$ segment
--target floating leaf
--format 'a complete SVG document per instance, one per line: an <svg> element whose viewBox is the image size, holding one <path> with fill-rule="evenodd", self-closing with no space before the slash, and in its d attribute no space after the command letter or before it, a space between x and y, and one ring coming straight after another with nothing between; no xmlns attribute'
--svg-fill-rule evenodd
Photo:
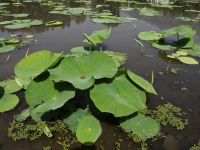
<svg viewBox="0 0 200 150"><path fill-rule="evenodd" d="M157 41L163 38L163 35L157 32L153 31L147 31L145 32L141 32L138 34L138 38L141 40L150 41Z"/></svg>
<svg viewBox="0 0 200 150"><path fill-rule="evenodd" d="M82 109L77 109L77 111L72 113L71 115L63 120L65 124L66 124L68 125L70 130L75 133L77 130L80 120L85 117L89 115L90 114L86 111Z"/></svg>
<svg viewBox="0 0 200 150"><path fill-rule="evenodd" d="M32 79L36 77L45 71L50 67L56 63L59 60L62 53L54 53L50 51L44 50L43 51L37 52L27 56L28 57L23 58L20 62L19 61L15 67L15 73L17 77L25 88L26 88L29 83Z"/></svg>
<svg viewBox="0 0 200 150"><path fill-rule="evenodd" d="M121 123L120 126L127 132L131 132L136 135L140 138L144 140L149 139L147 138L151 138L157 134L158 134L159 130L160 130L160 126L158 122L155 120L149 117L144 116L144 115L139 113L137 116L127 120L126 121Z"/></svg>
<svg viewBox="0 0 200 150"><path fill-rule="evenodd" d="M50 26L58 26L63 24L63 22L55 20L47 22L46 21L45 25Z"/></svg>
<svg viewBox="0 0 200 150"><path fill-rule="evenodd" d="M0 53L3 53L12 51L16 49L16 46L12 45L5 45L5 44L0 42Z"/></svg>
<svg viewBox="0 0 200 150"><path fill-rule="evenodd" d="M190 57L178 57L177 59L183 63L191 65L194 65L199 64L197 63L199 62L194 59Z"/></svg>
<svg viewBox="0 0 200 150"><path fill-rule="evenodd" d="M176 49L176 47L169 45L163 45L156 43L152 43L152 46L155 48L162 50L172 50Z"/></svg>
<svg viewBox="0 0 200 150"><path fill-rule="evenodd" d="M120 117L129 115L135 112L143 109L147 106L145 104L146 100L146 96L145 93L129 82L127 78L123 75L122 75L118 77L117 77L110 83L109 84L105 83L99 84L94 86L94 87L90 92L90 96L96 107L102 112L106 112L111 113L116 117Z"/></svg>
<svg viewBox="0 0 200 150"><path fill-rule="evenodd" d="M87 39L83 41L90 44L92 40L92 44L95 43L96 44L101 43L107 39L111 36L111 28L104 28L106 29L98 30L94 31L89 37L90 40Z"/></svg>
<svg viewBox="0 0 200 150"><path fill-rule="evenodd" d="M100 136L102 131L100 123L95 117L91 116L87 116L83 118L82 118L79 123L76 133L76 136L77 138L82 144L87 145L91 145L96 142L96 141L99 137Z"/></svg>
<svg viewBox="0 0 200 150"><path fill-rule="evenodd" d="M19 102L19 98L15 95L9 94L8 94L4 95L4 96L0 98L0 110L1 114L3 112L9 111L15 108Z"/></svg>
<svg viewBox="0 0 200 150"><path fill-rule="evenodd" d="M40 116L44 113L51 110L55 110L61 107L68 101L75 96L75 92L73 91L66 91L60 92L55 89L54 88L54 83L50 79L46 79L46 80L39 82L35 82L34 80L29 84L25 93L26 101L32 108L31 111L31 115L35 120L34 116Z"/></svg>
<svg viewBox="0 0 200 150"><path fill-rule="evenodd" d="M51 74L51 78L57 82L60 81L67 81L73 84L74 87L83 90L88 88L92 86L95 80L96 79L107 78L111 78L116 74L117 70L117 66L116 66L114 61L107 55L102 52L100 52L94 51L96 52L92 52L88 55L83 55L79 57L67 57L63 59L57 68L49 70Z"/></svg>
<svg viewBox="0 0 200 150"><path fill-rule="evenodd" d="M176 27L175 27L165 30L164 29L162 33L164 37L172 36L173 35L177 35L177 32L180 36L192 38L196 33L196 31L192 29L192 27L188 25L181 25Z"/></svg>
<svg viewBox="0 0 200 150"><path fill-rule="evenodd" d="M146 80L132 72L133 71L127 70L127 73L131 80L141 87L141 88L150 93L157 95L157 94L154 88L153 88L152 84L151 84Z"/></svg>
<svg viewBox="0 0 200 150"><path fill-rule="evenodd" d="M20 87L19 87L14 79L10 79L10 80L1 81L0 84L0 86L4 88L4 94L10 94L18 91L22 88Z"/></svg>

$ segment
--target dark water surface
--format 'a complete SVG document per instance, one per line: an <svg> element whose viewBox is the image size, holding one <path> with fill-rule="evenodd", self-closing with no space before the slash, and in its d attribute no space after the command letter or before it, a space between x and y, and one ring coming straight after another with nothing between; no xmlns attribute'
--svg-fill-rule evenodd
<svg viewBox="0 0 200 150"><path fill-rule="evenodd" d="M127 3L106 2L109 6L108 9L116 15L127 16L138 18L138 20L131 23L127 23L118 25L112 25L112 37L103 43L103 47L108 50L123 52L128 54L128 60L126 66L150 81L151 77L151 73L153 70L155 77L155 81L154 86L160 96L149 95L147 104L149 108L154 108L159 105L168 102L180 107L187 113L186 117L189 122L189 126L179 132L171 128L162 129L168 134L167 138L154 143L149 143L149 149L154 150L186 150L192 145L200 139L200 69L199 65L185 65L175 61L170 63L170 68L173 67L181 69L176 75L166 70L169 62L164 53L160 52L156 49L152 48L147 42L143 42L144 46L144 53L148 55L152 55L152 57L148 57L141 54L140 47L134 39L136 38L139 32L153 30L158 31L182 24L188 24L197 30L197 36L194 38L200 43L200 23L190 22L186 22L175 19L175 17L186 16L193 18L200 17L200 13L185 12L184 9L192 8L200 10L200 4L197 3L187 7L186 4L181 1L177 5L184 5L184 7L171 9L167 8L155 8L164 12L164 16L154 17L139 16L137 8L131 11L120 11L119 6L127 6ZM92 23L89 16L68 16L47 14L51 10L51 6L40 6L39 3L23 3L23 7L8 7L8 10L14 13L28 13L30 14L29 18L36 19L41 19L45 21L54 20L64 21L64 25L60 27L50 28L44 25L31 27L30 29L16 30L7 30L0 26L0 37L8 37L12 34L19 34L26 35L33 34L35 39L36 39L41 43L34 45L32 44L24 48L8 53L0 54L0 80L9 79L14 73L14 67L19 60L24 57L28 48L30 53L46 49L44 50L61 51L68 52L71 48L84 45L82 33L90 34L94 30L105 28L105 25L101 24ZM20 112L24 107L23 99L16 109L7 113L0 114L0 150L41 150L43 145L48 144L48 139L45 137L39 140L33 142L25 141L14 142L9 138L7 136L7 129L8 125L12 120L14 115ZM104 150L112 150L116 149L115 146L116 137L124 136L120 131L116 130L113 125L103 122L102 121L103 133L96 145L96 149L101 149L99 145L103 141ZM133 150L138 148L138 145L134 144L127 144L129 141L122 143L121 148L123 150ZM103 1L92 1L92 4L87 6L95 9L95 4L103 4ZM69 5L74 6L84 6L87 4L78 4L74 2L70 2ZM130 6L135 8L139 7L141 8L146 5L140 5L130 4ZM181 91L181 87L187 87L188 91ZM86 149L80 147L80 145L75 145L76 149ZM164 72L163 76L159 76L158 72ZM54 147L55 150L59 150L59 147ZM5 17L0 19L0 21L4 21ZM10 58L6 61L8 54ZM159 97L164 97L164 100L163 100ZM134 26L138 27L135 30Z"/></svg>

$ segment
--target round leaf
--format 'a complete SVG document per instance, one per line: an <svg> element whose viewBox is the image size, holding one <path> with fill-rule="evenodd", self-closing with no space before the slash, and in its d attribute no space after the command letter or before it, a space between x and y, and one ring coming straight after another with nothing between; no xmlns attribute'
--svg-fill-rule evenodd
<svg viewBox="0 0 200 150"><path fill-rule="evenodd" d="M4 96L0 98L0 112L4 112L9 111L15 108L19 102L19 98L15 95L9 94L5 95Z"/></svg>
<svg viewBox="0 0 200 150"><path fill-rule="evenodd" d="M163 35L154 31L148 31L144 32L140 32L138 36L138 37L140 40L151 41L157 41L163 38Z"/></svg>
<svg viewBox="0 0 200 150"><path fill-rule="evenodd" d="M112 58L102 52L96 52L98 51L94 52L89 53L91 54L86 55L82 55L79 57L72 57L74 56L64 58L61 62L57 68L49 70L51 74L51 78L57 82L60 81L67 81L73 84L74 87L80 89L86 89L93 85L95 80L95 79L106 78L111 78L115 75L117 71L117 67L115 63Z"/></svg>
<svg viewBox="0 0 200 150"><path fill-rule="evenodd" d="M76 133L76 136L79 141L83 144L86 145L90 145L94 143L95 143L95 142L101 134L102 131L100 123L95 117L91 116L87 116L80 120Z"/></svg>
<svg viewBox="0 0 200 150"><path fill-rule="evenodd" d="M108 84L104 83L96 85L94 87L90 92L90 96L95 105L100 111L105 112L111 113L116 117L120 117L129 115L135 112L143 109L147 106L145 104L146 100L146 96L145 93L130 83L124 75L123 75L116 78L112 81L113 82Z"/></svg>
<svg viewBox="0 0 200 150"><path fill-rule="evenodd" d="M27 56L28 57L23 58L20 62L19 61L15 67L15 73L18 79L20 79L20 80L25 87L27 87L27 86L31 80L39 75L45 71L50 67L56 63L59 59L61 55L61 53L52 53L51 51L43 50L44 51L37 52Z"/></svg>
<svg viewBox="0 0 200 150"><path fill-rule="evenodd" d="M159 132L160 128L160 127L159 123L155 120L149 117L144 116L144 115L139 113L138 115L121 123L120 126L127 132L131 132L136 135L140 138L144 140L149 139L147 138L152 138L154 136Z"/></svg>

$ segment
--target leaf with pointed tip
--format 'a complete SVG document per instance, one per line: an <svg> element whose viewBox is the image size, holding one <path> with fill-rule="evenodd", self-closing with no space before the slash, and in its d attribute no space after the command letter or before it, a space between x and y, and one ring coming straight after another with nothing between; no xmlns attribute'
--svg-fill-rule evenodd
<svg viewBox="0 0 200 150"><path fill-rule="evenodd" d="M130 79L135 83L141 87L141 88L150 93L157 95L157 93L152 85L153 84L151 84L146 80L132 72L133 71L127 70L127 73Z"/></svg>
<svg viewBox="0 0 200 150"><path fill-rule="evenodd" d="M197 65L198 63L199 62L194 59L190 57L178 57L177 59L183 63L191 65Z"/></svg>

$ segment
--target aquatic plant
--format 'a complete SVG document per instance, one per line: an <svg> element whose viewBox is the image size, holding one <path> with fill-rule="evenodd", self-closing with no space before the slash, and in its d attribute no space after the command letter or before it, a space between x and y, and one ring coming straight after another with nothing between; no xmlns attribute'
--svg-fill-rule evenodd
<svg viewBox="0 0 200 150"><path fill-rule="evenodd" d="M183 63L187 64L194 65L198 64L198 60L197 62L194 58L188 56L188 55L200 57L200 53L199 44L193 39L194 35L195 37L196 31L189 26L187 25L181 25L176 27L175 27L165 30L164 30L160 33L159 33L155 31L149 31L141 32L138 34L138 38L149 42L153 45L152 46L160 50L165 51L173 51L174 53L169 54L166 56L172 59L176 59ZM166 39L173 37L175 36L177 40L174 40L172 43L166 42Z"/></svg>
<svg viewBox="0 0 200 150"><path fill-rule="evenodd" d="M188 149L190 150L199 150L200 148L200 141L199 139L198 143L194 144L193 146Z"/></svg>
<svg viewBox="0 0 200 150"><path fill-rule="evenodd" d="M159 132L160 127L157 121L138 112L146 108L146 96L145 91L156 95L158 94L149 82L128 69L119 69L120 65L124 63L127 56L118 52L106 51L99 51L95 50L91 51L87 51L84 47L78 47L71 49L70 53L64 55L61 53L55 53L45 50L33 53L27 56L17 63L15 70L15 79L16 89L10 90L10 91L15 92L21 88L25 89L25 99L29 107L16 116L17 121L21 122L30 117L37 122L41 122L44 115L51 111L55 111L61 108L69 102L74 101L75 94L80 90L89 95L88 98L83 97L83 99L91 100L87 104L88 107L80 108L79 107L66 117L63 121L68 125L70 130L75 134L79 142L86 145L91 145L98 139L102 132L101 124L97 118L90 112L91 101L101 113L102 112L111 114L116 117L125 117L134 113L139 114L120 123L126 132L131 132L144 139L145 140L154 136ZM111 34L111 28L104 28L106 29L95 31L89 36L87 35L84 42L91 44L98 44L109 38ZM44 133L49 137L53 136L49 127L43 124L40 132L38 130L39 136ZM60 84L65 84L69 85L61 88ZM5 91L9 91L8 86L4 86ZM138 126L140 121L143 126ZM3 101L11 106L6 100ZM133 126L129 127L131 123Z"/></svg>

